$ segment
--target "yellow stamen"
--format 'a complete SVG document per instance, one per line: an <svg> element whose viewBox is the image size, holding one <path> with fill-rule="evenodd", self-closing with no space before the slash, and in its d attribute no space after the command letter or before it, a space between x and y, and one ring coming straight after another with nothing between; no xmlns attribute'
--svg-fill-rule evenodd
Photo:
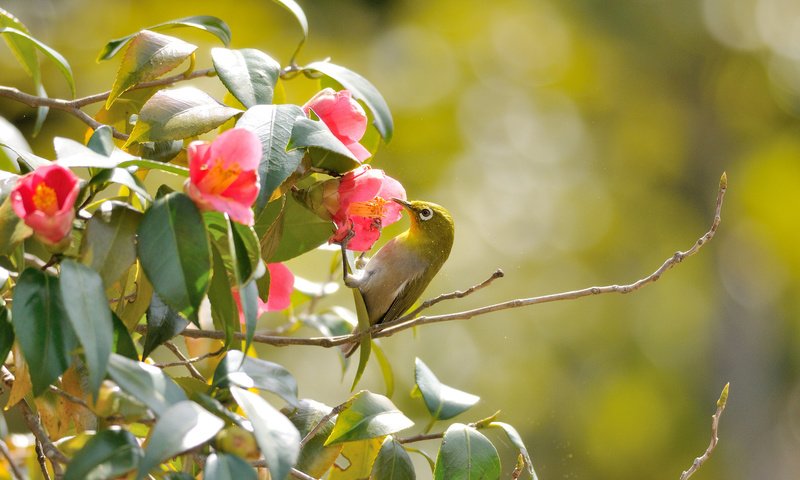
<svg viewBox="0 0 800 480"><path fill-rule="evenodd" d="M55 190L44 183L39 183L36 188L32 200L37 210L41 211L47 215L50 216L54 215L58 210L57 196Z"/></svg>
<svg viewBox="0 0 800 480"><path fill-rule="evenodd" d="M354 202L349 205L347 211L348 215L365 217L370 218L383 218L385 211L385 205L391 202L379 197L377 197L369 201L361 202Z"/></svg>
<svg viewBox="0 0 800 480"><path fill-rule="evenodd" d="M203 169L209 170L205 177L199 183L198 188L202 191L209 194L219 194L225 191L231 184L235 182L241 172L241 167L235 163L225 167L221 159L215 159L210 169L206 165Z"/></svg>

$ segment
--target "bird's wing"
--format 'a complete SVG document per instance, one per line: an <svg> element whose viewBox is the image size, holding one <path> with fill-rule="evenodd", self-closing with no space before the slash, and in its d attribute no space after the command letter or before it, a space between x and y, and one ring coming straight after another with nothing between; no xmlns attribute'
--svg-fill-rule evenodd
<svg viewBox="0 0 800 480"><path fill-rule="evenodd" d="M395 296L395 298L384 315L377 323L389 322L398 318L410 308L422 294L429 283L431 279L426 279L421 276L417 276L404 283L400 290L402 293Z"/></svg>

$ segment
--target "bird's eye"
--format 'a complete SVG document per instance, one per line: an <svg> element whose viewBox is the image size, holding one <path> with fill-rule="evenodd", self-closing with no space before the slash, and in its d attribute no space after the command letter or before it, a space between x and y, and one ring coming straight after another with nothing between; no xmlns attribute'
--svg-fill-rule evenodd
<svg viewBox="0 0 800 480"><path fill-rule="evenodd" d="M419 211L419 218L424 221L431 219L433 215L433 211L429 208L425 208Z"/></svg>

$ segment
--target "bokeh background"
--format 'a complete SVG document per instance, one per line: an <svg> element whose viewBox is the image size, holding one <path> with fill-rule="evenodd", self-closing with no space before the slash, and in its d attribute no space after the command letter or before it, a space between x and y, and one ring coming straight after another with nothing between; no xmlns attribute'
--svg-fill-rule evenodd
<svg viewBox="0 0 800 480"><path fill-rule="evenodd" d="M421 357L445 383L482 396L480 404L458 419L467 423L502 409L501 418L521 431L541 479L676 479L707 446L714 404L725 382L731 381L730 403L720 425L721 444L696 479L800 479L800 301L800 228L800 4L795 0L575 0L567 2L540 0L301 0L310 21L311 37L299 59L301 63L328 57L365 75L384 94L396 121L395 139L380 150L373 164L404 182L410 196L446 204L457 221L456 245L449 261L427 292L430 296L476 284L500 266L508 276L469 298L439 305L432 311L444 313L507 300L597 285L631 282L650 273L675 251L689 248L711 223L719 175L728 171L729 191L718 236L699 253L650 286L631 295L610 295L504 311L470 320L427 326L382 342L395 367L399 389L392 400L426 424L420 400L410 398L414 357ZM95 64L98 49L107 41L162 21L195 14L217 15L232 27L234 48L258 47L285 64L300 36L289 13L268 0L161 1L3 0L0 5L20 17L36 36L65 55L75 71L79 96L109 89L119 60ZM263 349L264 356L286 365L299 378L301 394L335 405L347 397L352 371L343 378L335 352L311 348ZM38 139L29 139L39 155L52 157L52 135L82 137L84 125L54 110ZM30 82L5 48L0 49L0 83L30 91ZM320 251L290 265L305 278L324 280L331 253ZM29 109L2 99L0 113L29 135L34 122ZM49 62L43 60L47 90L54 96L69 96L62 79ZM167 31L204 47L203 67L214 39L201 31ZM302 104L316 86L298 79L288 99ZM382 382L373 364L362 386L381 392ZM494 435L509 470L513 459L509 443ZM347 295L330 302L350 304Z"/></svg>

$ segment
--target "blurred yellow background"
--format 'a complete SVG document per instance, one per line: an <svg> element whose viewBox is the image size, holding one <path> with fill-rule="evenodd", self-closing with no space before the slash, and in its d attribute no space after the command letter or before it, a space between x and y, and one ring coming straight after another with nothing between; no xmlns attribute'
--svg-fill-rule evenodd
<svg viewBox="0 0 800 480"><path fill-rule="evenodd" d="M309 18L311 36L298 61L302 63L327 57L364 75L383 93L395 117L395 138L379 152L373 163L404 183L410 196L447 205L456 219L457 237L452 255L426 296L470 287L501 267L507 277L471 297L438 305L431 312L450 312L511 299L599 285L629 283L652 272L676 250L686 250L710 225L720 173L728 171L729 191L718 236L699 253L650 286L630 295L610 295L504 311L470 320L426 326L382 341L398 376L394 402L426 424L421 400L411 398L414 357L421 357L444 383L482 396L479 405L457 420L469 423L501 409L501 419L516 426L525 439L541 479L676 479L707 446L714 404L725 382L731 381L730 402L721 422L719 448L695 479L800 479L800 295L800 187L800 3L789 0L643 0L618 2L534 0L300 0ZM174 1L4 0L1 6L21 18L35 36L62 53L73 67L80 97L111 87L119 59L96 65L94 58L106 41L170 19L207 13L224 19L233 30L233 48L258 47L285 64L301 35L290 14L269 0ZM335 405L347 398L351 371L343 382L335 352L303 347L263 349L264 356L285 365L298 377L301 395ZM52 135L83 138L84 124L53 110L40 137L31 140L37 154L52 158ZM331 253L316 252L290 264L300 275L320 282L326 277ZM31 91L31 84L6 47L0 50L0 83ZM29 135L33 124L32 110L2 99L0 113ZM166 32L202 46L199 67L209 66L208 47L219 45L209 34L185 29ZM50 96L68 97L67 87L51 63L42 60ZM313 91L312 82L291 84L289 101L303 103ZM381 378L372 364L362 387L382 392ZM509 472L514 464L509 443L493 434ZM200 84L221 100L223 89L211 78Z"/></svg>

